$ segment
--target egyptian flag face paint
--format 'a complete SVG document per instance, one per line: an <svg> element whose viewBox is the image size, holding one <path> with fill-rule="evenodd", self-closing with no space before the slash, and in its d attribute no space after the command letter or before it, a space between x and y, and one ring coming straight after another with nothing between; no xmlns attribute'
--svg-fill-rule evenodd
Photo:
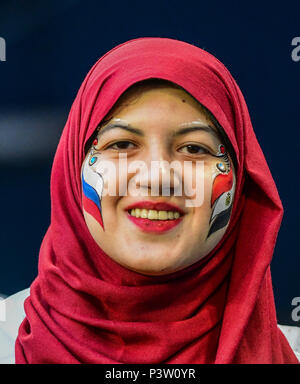
<svg viewBox="0 0 300 384"><path fill-rule="evenodd" d="M104 185L103 176L97 171L95 166L99 160L99 153L97 154L93 148L88 155L84 161L82 168L81 176L82 182L82 201L83 209L89 214L101 225L104 231L104 226L102 212L101 201ZM95 141L93 144L94 145L98 144Z"/></svg>
<svg viewBox="0 0 300 384"><path fill-rule="evenodd" d="M218 230L225 227L229 221L232 209L235 189L235 178L231 163L226 150L223 144L219 144L218 153L214 156L218 158L216 165L216 170L213 176L213 180L211 200L212 213L209 221L210 226L207 238L208 237Z"/></svg>

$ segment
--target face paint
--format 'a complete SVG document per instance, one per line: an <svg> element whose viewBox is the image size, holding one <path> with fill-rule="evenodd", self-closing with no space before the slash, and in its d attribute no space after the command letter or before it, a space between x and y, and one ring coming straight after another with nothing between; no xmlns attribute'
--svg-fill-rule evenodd
<svg viewBox="0 0 300 384"><path fill-rule="evenodd" d="M99 160L99 151L97 154L95 146L96 146L98 142L96 138L93 143L93 147L83 163L81 175L82 183L82 201L83 209L93 217L102 227L104 231L103 219L102 214L101 201L103 190L104 182L101 174L97 172L94 166Z"/></svg>
<svg viewBox="0 0 300 384"><path fill-rule="evenodd" d="M231 167L230 160L223 144L220 144L219 147L218 152L215 156L219 158L220 161L216 164L217 173L216 173L213 181L212 190L211 202L212 212L210 220L210 227L207 238L213 233L220 229L224 227L228 224L230 217L232 208L233 198L235 187L235 178Z"/></svg>

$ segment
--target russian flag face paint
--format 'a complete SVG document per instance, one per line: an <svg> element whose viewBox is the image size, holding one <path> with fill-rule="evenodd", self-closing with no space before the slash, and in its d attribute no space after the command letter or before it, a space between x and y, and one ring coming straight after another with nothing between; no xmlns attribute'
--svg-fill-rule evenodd
<svg viewBox="0 0 300 384"><path fill-rule="evenodd" d="M84 210L89 214L101 225L104 231L104 225L103 221L102 212L101 202L104 185L103 177L96 170L95 165L99 159L99 155L95 154L94 150L91 151L84 161L82 168L81 174L82 186L82 205Z"/></svg>

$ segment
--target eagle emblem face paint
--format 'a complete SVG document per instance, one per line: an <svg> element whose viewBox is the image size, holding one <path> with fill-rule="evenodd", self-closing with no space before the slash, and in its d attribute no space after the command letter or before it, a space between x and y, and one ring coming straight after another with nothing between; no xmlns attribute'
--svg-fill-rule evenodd
<svg viewBox="0 0 300 384"><path fill-rule="evenodd" d="M212 213L210 219L208 237L218 230L225 227L228 223L230 218L233 204L233 200L235 189L235 178L231 163L224 145L220 144L216 155L213 155L218 158L218 160L213 178L211 201Z"/></svg>
<svg viewBox="0 0 300 384"><path fill-rule="evenodd" d="M81 176L82 184L82 205L84 210L88 213L101 225L104 231L104 225L103 221L101 201L104 187L104 181L102 176L96 169L96 165L99 160L99 153L95 152L94 146L87 157L86 157L82 166Z"/></svg>

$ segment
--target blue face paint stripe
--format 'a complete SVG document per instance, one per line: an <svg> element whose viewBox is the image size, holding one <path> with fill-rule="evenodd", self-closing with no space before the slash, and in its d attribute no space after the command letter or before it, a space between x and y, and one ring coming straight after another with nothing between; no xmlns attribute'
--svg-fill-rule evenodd
<svg viewBox="0 0 300 384"><path fill-rule="evenodd" d="M82 182L83 192L85 196L96 204L102 215L101 209L101 205L99 196L96 190L91 186L87 183L86 183L82 173Z"/></svg>

